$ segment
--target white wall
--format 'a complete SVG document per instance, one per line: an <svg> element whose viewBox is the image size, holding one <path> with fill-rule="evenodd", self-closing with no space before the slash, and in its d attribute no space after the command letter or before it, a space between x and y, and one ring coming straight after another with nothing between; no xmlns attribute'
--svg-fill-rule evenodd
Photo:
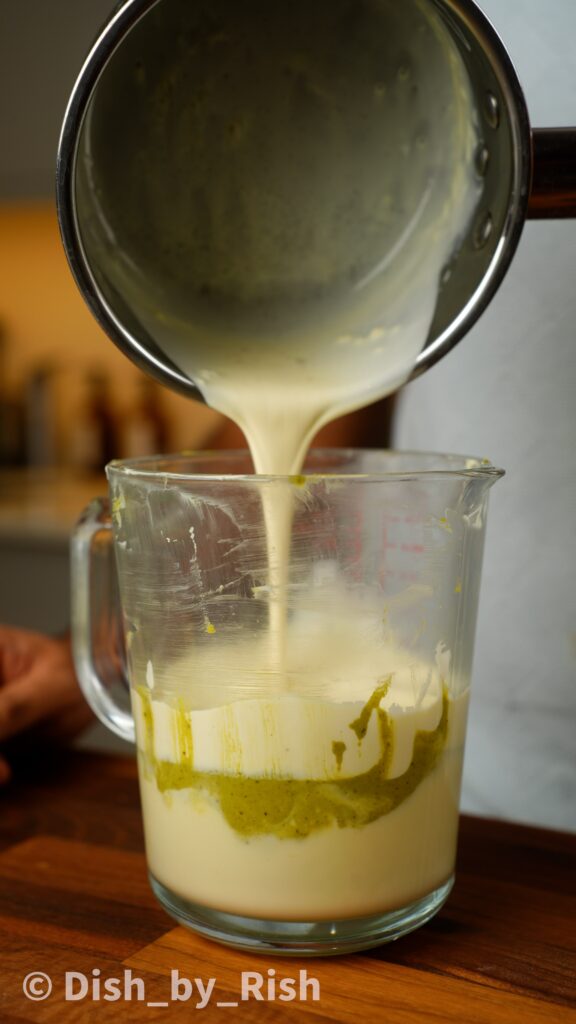
<svg viewBox="0 0 576 1024"><path fill-rule="evenodd" d="M482 320L445 360L407 387L401 399L394 445L486 455L508 472L492 493L476 651L474 681L464 785L464 807L471 811L562 828L576 828L576 221L528 224L510 272ZM524 86L533 127L576 124L576 5L573 0L485 0L483 8L505 43Z"/></svg>

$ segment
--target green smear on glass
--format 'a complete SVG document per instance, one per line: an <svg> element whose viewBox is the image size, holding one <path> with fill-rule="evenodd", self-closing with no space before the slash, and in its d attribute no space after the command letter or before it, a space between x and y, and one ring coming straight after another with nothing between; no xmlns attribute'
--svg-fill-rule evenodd
<svg viewBox="0 0 576 1024"><path fill-rule="evenodd" d="M137 688L142 701L145 728L144 763L154 777L160 792L187 789L201 790L211 795L218 803L227 822L237 833L246 838L258 835L274 835L279 838L303 838L334 823L341 828L359 828L374 821L398 807L437 766L445 745L448 730L449 698L444 688L441 719L433 731L420 730L415 733L411 762L403 774L393 779L387 777L393 751L393 724L388 715L379 705L390 685L389 678L372 693L359 717L349 725L360 741L365 737L371 713L376 713L378 718L381 756L372 768L355 776L330 780L258 777L199 771L193 768L192 736L190 722L183 707L178 709L177 727L181 759L179 763L155 759L153 752L153 720L149 691L144 687ZM343 757L345 745L334 741L332 748L337 760Z"/></svg>
<svg viewBox="0 0 576 1024"><path fill-rule="evenodd" d="M340 770L342 766L343 758L344 754L346 750L346 744L341 741L332 741L332 751L334 755L336 760L337 768Z"/></svg>

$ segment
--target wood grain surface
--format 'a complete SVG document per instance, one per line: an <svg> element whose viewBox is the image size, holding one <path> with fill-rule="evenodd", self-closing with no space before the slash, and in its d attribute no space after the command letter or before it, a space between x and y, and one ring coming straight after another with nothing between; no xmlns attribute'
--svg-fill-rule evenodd
<svg viewBox="0 0 576 1024"><path fill-rule="evenodd" d="M427 926L395 943L352 955L325 959L287 958L238 952L196 936L173 923L155 902L147 882L135 767L129 760L74 753L44 753L16 767L15 781L0 793L0 1024L90 1024L94 1021L138 1022L189 1021L199 1016L216 1024L239 1021L365 1024L487 1024L576 1022L576 836L467 817L462 817L456 886L446 906ZM33 972L43 972L51 978L52 992L46 999L33 1001L23 994L24 979ZM264 999L242 999L242 978L262 975ZM296 999L281 1001L280 979L295 978ZM66 976L70 995L81 994L81 974L89 991L80 999L66 998ZM172 1001L174 977L188 1001ZM120 989L106 992L103 984L119 978ZM105 994L123 997L112 1002Z"/></svg>

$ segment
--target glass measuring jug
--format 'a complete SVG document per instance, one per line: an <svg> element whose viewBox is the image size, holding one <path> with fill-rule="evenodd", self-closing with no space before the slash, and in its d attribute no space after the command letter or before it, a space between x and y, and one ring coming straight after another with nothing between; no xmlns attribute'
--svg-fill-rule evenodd
<svg viewBox="0 0 576 1024"><path fill-rule="evenodd" d="M92 503L76 530L73 548L73 637L76 667L84 693L100 718L121 736L136 741L148 864L152 888L166 910L184 924L208 936L243 948L316 955L364 948L399 936L427 921L444 902L453 884L461 769L489 488L502 473L487 462L456 456L344 450L311 452L301 476L256 477L244 452L170 457L111 463L107 470L111 499ZM101 571L115 551L132 712L115 704L92 606ZM267 543L266 515L272 501L292 508L288 569L283 576Z"/></svg>

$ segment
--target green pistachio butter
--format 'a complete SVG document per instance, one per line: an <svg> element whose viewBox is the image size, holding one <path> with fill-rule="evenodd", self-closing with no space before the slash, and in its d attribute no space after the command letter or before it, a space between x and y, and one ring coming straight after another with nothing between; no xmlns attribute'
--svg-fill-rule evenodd
<svg viewBox="0 0 576 1024"><path fill-rule="evenodd" d="M322 780L279 777L257 777L196 770L193 766L192 736L190 722L183 707L179 709L176 728L181 758L178 763L156 759L153 752L153 720L149 691L144 687L137 688L142 701L145 730L144 748L141 752L145 777L154 777L160 793L186 789L203 790L216 800L228 824L244 838L267 834L282 838L303 838L334 823L341 828L359 828L391 812L408 798L437 765L445 745L448 730L449 698L444 689L441 718L433 731L420 730L415 733L411 762L403 774L394 778L387 778L393 751L393 724L388 715L379 705L390 684L389 678L376 688L359 715L349 726L360 742L365 737L371 713L378 717L381 756L369 770L354 776ZM346 745L336 741L331 745L339 771Z"/></svg>
<svg viewBox="0 0 576 1024"><path fill-rule="evenodd" d="M333 752L338 770L342 768L343 757L346 750L346 744L341 741L332 741L332 752Z"/></svg>

